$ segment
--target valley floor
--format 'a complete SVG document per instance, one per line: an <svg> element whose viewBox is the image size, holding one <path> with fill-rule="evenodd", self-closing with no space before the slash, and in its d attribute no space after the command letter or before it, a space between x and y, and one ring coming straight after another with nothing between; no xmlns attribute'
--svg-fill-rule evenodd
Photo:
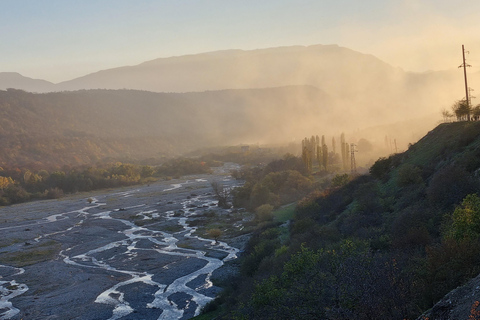
<svg viewBox="0 0 480 320"><path fill-rule="evenodd" d="M232 211L219 208L212 194L211 181L219 181L228 186L238 183L228 175L230 167L223 167L211 175L200 175L128 189L104 191L74 196L65 199L33 202L8 207L0 208L0 319L188 319L197 314L204 305L213 299L220 289L212 284L211 277L215 271L222 277L229 269L219 269L225 262L234 260L249 236L239 236L243 220L236 215L236 221L230 231L226 231L221 239L230 237L228 243L204 238L206 230L212 226L212 220L220 220L233 216Z"/></svg>

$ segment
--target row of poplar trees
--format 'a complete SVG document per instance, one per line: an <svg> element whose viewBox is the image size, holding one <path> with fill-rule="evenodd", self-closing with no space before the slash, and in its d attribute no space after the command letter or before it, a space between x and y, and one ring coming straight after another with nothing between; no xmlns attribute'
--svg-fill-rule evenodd
<svg viewBox="0 0 480 320"><path fill-rule="evenodd" d="M336 159L336 142L335 137L332 137L332 150L329 155L328 147L324 135L320 138L318 135L314 136L312 134L311 138L304 138L302 141L302 159L308 171L312 172L314 163L317 163L320 171L328 171L329 161ZM345 137L344 133L341 133L340 140L340 147L343 170L348 170L350 165L350 148L349 144L345 142Z"/></svg>

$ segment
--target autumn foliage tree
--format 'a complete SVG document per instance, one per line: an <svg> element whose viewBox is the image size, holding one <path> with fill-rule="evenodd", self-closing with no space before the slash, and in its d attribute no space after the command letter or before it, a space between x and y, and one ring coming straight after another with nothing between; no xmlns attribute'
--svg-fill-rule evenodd
<svg viewBox="0 0 480 320"><path fill-rule="evenodd" d="M221 230L217 228L212 228L214 229L210 229L207 231L207 235L212 238L214 238L216 244L217 242L218 244L218 238L222 235L222 231Z"/></svg>

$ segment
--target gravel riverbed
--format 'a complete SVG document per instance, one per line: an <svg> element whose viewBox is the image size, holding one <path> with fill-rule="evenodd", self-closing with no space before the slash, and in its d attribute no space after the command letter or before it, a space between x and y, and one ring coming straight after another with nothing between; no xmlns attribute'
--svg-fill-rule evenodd
<svg viewBox="0 0 480 320"><path fill-rule="evenodd" d="M248 235L238 235L233 228L242 229L242 218L228 210L219 208L212 193L211 182L216 181L232 188L238 183L227 174L236 165L230 164L218 169L214 174L192 176L177 180L157 182L149 185L77 195L57 200L40 201L0 208L0 319L62 319L92 320L137 319L188 319L199 313L202 307L216 296L220 289L212 284L211 279L213 272L220 278L227 277L233 270L222 266L228 261L234 260L248 239ZM196 230L207 229L212 220L220 220L235 215L235 224L217 243Z"/></svg>

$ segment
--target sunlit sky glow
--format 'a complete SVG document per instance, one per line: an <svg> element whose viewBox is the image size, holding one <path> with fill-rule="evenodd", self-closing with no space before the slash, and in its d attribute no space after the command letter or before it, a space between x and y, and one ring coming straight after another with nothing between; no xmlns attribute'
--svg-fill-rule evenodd
<svg viewBox="0 0 480 320"><path fill-rule="evenodd" d="M400 67L407 71L441 70L454 68L461 64L461 44L470 52L469 63L474 66L471 71L480 71L480 2L476 0L404 0L321 0L244 0L240 1L222 0L74 0L0 0L0 49L1 53L0 72L18 72L25 76L56 82L68 80L100 70L127 65L134 65L157 58L228 49L252 49L296 45L335 44L361 52L371 54L396 67Z"/></svg>

